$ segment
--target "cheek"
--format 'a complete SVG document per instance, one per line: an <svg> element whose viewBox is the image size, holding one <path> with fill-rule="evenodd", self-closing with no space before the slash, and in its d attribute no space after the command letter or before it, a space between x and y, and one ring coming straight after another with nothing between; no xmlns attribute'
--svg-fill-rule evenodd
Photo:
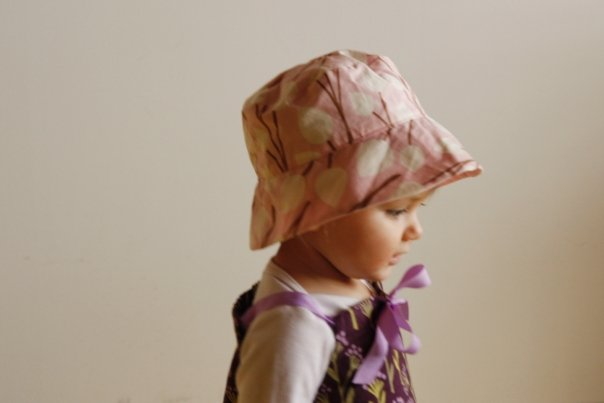
<svg viewBox="0 0 604 403"><path fill-rule="evenodd" d="M371 235L372 233L371 229L362 225L358 225L354 222L344 222L333 226L326 228L325 235L325 244L327 248L327 252L338 258L338 260L345 260L348 264L363 257L367 250L375 247L380 242L376 242Z"/></svg>
<svg viewBox="0 0 604 403"><path fill-rule="evenodd" d="M372 221L368 221L349 229L349 234L356 234L351 237L350 248L350 252L358 256L369 255L373 256L388 252L397 246L397 237L392 227L392 223L388 223Z"/></svg>
<svg viewBox="0 0 604 403"><path fill-rule="evenodd" d="M367 258L376 254L387 253L391 253L396 247L400 238L398 223L390 218L382 215L382 212L369 212L365 214L361 214L328 224L327 224L324 232L326 243L330 249L340 255L345 255L352 259L363 259L363 255Z"/></svg>

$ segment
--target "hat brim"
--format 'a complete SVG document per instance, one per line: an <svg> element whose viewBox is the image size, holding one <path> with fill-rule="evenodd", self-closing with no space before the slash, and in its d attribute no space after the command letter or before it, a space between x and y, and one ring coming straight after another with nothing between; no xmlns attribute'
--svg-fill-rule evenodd
<svg viewBox="0 0 604 403"><path fill-rule="evenodd" d="M402 198L410 197L451 183L461 179L478 175L482 172L482 167L477 163L448 130L429 117L424 115L397 125L386 132L379 132L362 138L352 144L312 160L283 176L259 181L255 190L250 231L250 248L254 250L264 248L277 242L281 242L317 228L326 223L367 207Z"/></svg>

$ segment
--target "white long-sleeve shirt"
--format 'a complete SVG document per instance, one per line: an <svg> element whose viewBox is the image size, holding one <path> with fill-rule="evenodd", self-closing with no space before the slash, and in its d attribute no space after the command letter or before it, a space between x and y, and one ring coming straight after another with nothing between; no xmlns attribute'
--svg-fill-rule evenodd
<svg viewBox="0 0 604 403"><path fill-rule="evenodd" d="M324 378L335 343L335 336L328 324L305 308L288 306L280 306L264 312L258 315L248 328L240 349L240 362L236 375L239 403L308 403L313 401ZM283 270L270 261L265 269L257 290L255 301L275 293L286 291L306 292L302 286ZM360 298L322 294L311 294L326 315L333 315L359 302Z"/></svg>

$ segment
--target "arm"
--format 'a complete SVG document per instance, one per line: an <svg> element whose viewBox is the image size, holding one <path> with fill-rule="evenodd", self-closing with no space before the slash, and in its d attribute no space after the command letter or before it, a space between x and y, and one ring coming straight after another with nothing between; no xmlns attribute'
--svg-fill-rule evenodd
<svg viewBox="0 0 604 403"><path fill-rule="evenodd" d="M236 380L239 393L239 403L307 403L313 401L324 378L335 343L333 333L326 323L306 309L294 307L279 307L263 313L256 318L248 330L241 346L239 368L236 375Z"/></svg>

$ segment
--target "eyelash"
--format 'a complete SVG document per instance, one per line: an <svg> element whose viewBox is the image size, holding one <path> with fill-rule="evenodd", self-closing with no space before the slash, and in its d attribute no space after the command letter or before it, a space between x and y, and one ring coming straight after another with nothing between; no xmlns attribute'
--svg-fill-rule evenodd
<svg viewBox="0 0 604 403"><path fill-rule="evenodd" d="M395 209L391 210L387 210L387 214L393 217L397 217L403 214L408 212L408 209ZM426 203L420 203L421 206L426 206Z"/></svg>
<svg viewBox="0 0 604 403"><path fill-rule="evenodd" d="M395 217L397 217L407 212L407 209L400 209L396 210L387 210L387 214L390 216Z"/></svg>

